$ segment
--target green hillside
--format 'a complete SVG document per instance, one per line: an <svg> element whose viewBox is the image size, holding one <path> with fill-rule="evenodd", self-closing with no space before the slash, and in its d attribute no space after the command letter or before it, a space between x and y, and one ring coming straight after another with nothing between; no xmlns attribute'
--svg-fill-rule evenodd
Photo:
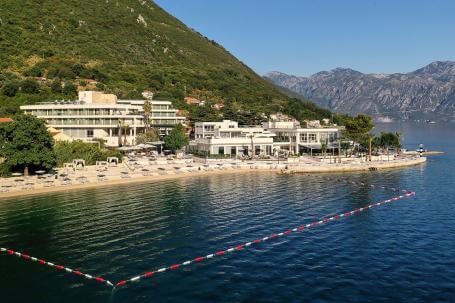
<svg viewBox="0 0 455 303"><path fill-rule="evenodd" d="M157 99L171 99L180 107L186 108L194 119L244 118L246 124L260 119L262 113L267 114L279 111L291 114L299 119L329 117L330 113L311 104L285 95L263 79L219 45L186 26L154 3L143 0L21 0L2 0L0 7L0 115L7 115L16 112L19 105L51 100L74 98L77 89L94 88L114 93L123 98L139 97L143 90L153 90ZM225 106L219 113L208 106L203 108L183 105L184 96L204 97L213 103L222 101Z"/></svg>

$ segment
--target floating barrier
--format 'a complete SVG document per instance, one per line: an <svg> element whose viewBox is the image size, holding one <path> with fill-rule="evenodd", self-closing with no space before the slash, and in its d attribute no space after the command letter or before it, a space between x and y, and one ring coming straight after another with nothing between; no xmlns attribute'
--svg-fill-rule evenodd
<svg viewBox="0 0 455 303"><path fill-rule="evenodd" d="M380 202L374 203L355 209L351 211L331 216L331 217L310 223L275 234L271 234L271 235L235 246L209 254L205 256L201 256L184 262L164 267L154 271L150 271L126 280L119 281L115 286L116 287L124 286L130 283L137 282L161 273L172 271L191 264L198 263L220 256L230 253L243 250L251 246L255 245L289 235L293 233L299 232L335 221L340 219L358 214L369 209L397 201L401 199L415 195L415 192L407 191L405 194L385 200Z"/></svg>
<svg viewBox="0 0 455 303"><path fill-rule="evenodd" d="M294 233L300 232L335 221L358 214L376 207L395 202L404 198L414 196L416 192L400 189L374 185L367 185L373 188L378 188L400 193L402 194L379 202L369 204L365 206L347 212L334 215L303 225L274 234L260 238L222 250L220 250L204 256L200 256L186 261L161 268L153 271L149 271L126 280L122 280L114 284L110 281L100 276L94 276L60 265L19 252L6 248L0 247L0 254L5 253L8 255L13 255L25 260L33 262L75 275L89 280L93 280L115 289L121 287L150 278L158 274L173 271L192 264L199 263L234 252L242 251L250 247L274 240L281 237L288 236ZM341 179L326 178L324 179L351 184L357 184L365 186L366 184L362 182L354 182Z"/></svg>
<svg viewBox="0 0 455 303"><path fill-rule="evenodd" d="M115 285L113 283L99 276L93 276L82 272L77 270L74 270L70 268L47 261L43 259L36 258L24 253L18 252L11 249L0 247L0 252L5 253L9 255L13 255L28 261L35 262L41 265L51 267L57 270L65 271L65 272L74 274L74 275L90 280L94 280L112 287Z"/></svg>

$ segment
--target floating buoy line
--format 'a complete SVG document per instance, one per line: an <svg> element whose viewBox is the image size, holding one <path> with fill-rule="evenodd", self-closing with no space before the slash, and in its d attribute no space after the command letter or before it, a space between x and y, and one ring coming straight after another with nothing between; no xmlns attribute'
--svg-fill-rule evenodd
<svg viewBox="0 0 455 303"><path fill-rule="evenodd" d="M28 254L16 251L8 248L0 247L0 255L6 255L15 256L23 260L32 262L74 275L88 280L92 280L114 289L147 279L153 276L167 272L173 271L192 264L199 263L234 252L244 251L251 246L255 246L283 237L310 229L361 213L370 209L392 203L405 198L413 196L417 193L413 191L403 190L399 188L393 188L375 185L368 185L369 187L393 191L399 195L382 201L369 204L359 208L346 212L337 214L306 224L283 231L279 233L276 233L225 249L217 251L207 255L198 257L182 262L140 274L128 279L122 280L114 283L101 276L92 275L59 264L55 262L50 262L43 259L31 256ZM366 186L368 184L361 182L355 182L342 179L332 178L325 178L325 180L336 181L341 183Z"/></svg>

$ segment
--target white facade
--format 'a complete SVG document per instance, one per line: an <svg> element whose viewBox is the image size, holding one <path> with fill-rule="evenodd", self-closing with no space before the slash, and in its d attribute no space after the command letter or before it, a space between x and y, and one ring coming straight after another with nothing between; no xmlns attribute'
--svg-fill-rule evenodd
<svg viewBox="0 0 455 303"><path fill-rule="evenodd" d="M118 100L114 95L104 94L97 92L80 92L78 101L57 101L19 107L24 113L29 114L45 119L49 127L51 127L73 138L88 142L93 141L96 137L105 140L107 146L117 146L124 143L125 138L124 134L125 128L120 135L121 125L127 125L126 136L126 144L129 145L135 144L135 139L136 135L144 131L145 125L144 126L143 105L145 100ZM173 109L171 101L158 101L152 100L152 127L158 127L163 133L177 124L183 122L186 118L176 116L177 110Z"/></svg>
<svg viewBox="0 0 455 303"><path fill-rule="evenodd" d="M222 129L227 129L238 128L238 122L228 120L224 120L221 122L196 122L195 125L195 139L210 138L214 136L215 134L215 130Z"/></svg>
<svg viewBox="0 0 455 303"><path fill-rule="evenodd" d="M235 156L242 155L273 155L273 140L274 134L269 132L258 126L245 126L239 127L237 122L228 120L221 122L200 122L195 124L195 140L191 145L199 152L207 154L218 155L222 154Z"/></svg>
<svg viewBox="0 0 455 303"><path fill-rule="evenodd" d="M263 127L276 135L274 143L275 146L294 154L311 153L314 151L319 151L322 149L322 145L325 144L327 149L334 149L338 148L338 140L340 136L340 127L333 126L329 127L305 128L295 127L293 122L268 122L263 123Z"/></svg>
<svg viewBox="0 0 455 303"><path fill-rule="evenodd" d="M263 123L262 127L258 126L238 126L237 122L226 120L222 122L204 122L196 123L195 128L195 140L192 145L200 152L208 154L242 155L277 155L280 150L284 150L292 154L313 153L321 150L324 143L328 149L333 149L338 148L338 140L340 131L339 127L301 128L293 121L273 121Z"/></svg>

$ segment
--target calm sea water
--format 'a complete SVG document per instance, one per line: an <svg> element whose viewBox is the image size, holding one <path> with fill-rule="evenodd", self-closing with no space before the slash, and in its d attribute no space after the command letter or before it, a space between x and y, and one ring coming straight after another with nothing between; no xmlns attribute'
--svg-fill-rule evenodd
<svg viewBox="0 0 455 303"><path fill-rule="evenodd" d="M163 274L114 292L102 285L5 255L0 255L0 302L397 302L455 302L455 127L451 126L405 124L380 126L381 129L397 129L403 133L406 144L414 149L420 143L425 143L427 148L446 151L446 155L430 157L426 164L405 169L363 173L285 176L262 173L187 178L178 180L80 191L72 191L44 196L0 201L0 246L6 246L116 281L212 252L335 213L349 210L391 196L385 192L364 187L326 181L326 176L340 176L348 180L412 189L417 192L417 196L315 229L179 270Z"/></svg>

